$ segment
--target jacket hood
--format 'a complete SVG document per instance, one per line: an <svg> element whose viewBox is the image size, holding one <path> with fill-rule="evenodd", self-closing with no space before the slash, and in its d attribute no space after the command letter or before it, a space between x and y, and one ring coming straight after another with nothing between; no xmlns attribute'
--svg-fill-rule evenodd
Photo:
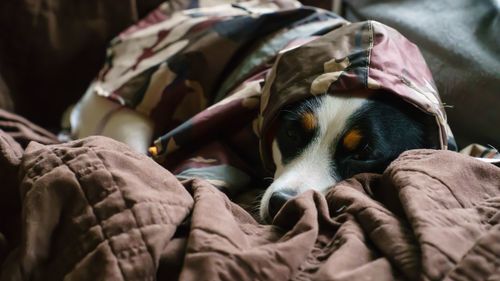
<svg viewBox="0 0 500 281"><path fill-rule="evenodd" d="M434 116L439 130L439 143L441 149L447 149L449 143L453 138L446 120L446 115L430 71L417 46L394 29L375 21L364 21L345 25L301 46L282 51L278 56L267 78L262 93L258 123L260 138L260 153L265 166L272 171L274 165L271 156L271 146L272 136L269 131L281 108L308 97L326 94L344 94L365 89L370 90L382 90L396 95L426 113Z"/></svg>

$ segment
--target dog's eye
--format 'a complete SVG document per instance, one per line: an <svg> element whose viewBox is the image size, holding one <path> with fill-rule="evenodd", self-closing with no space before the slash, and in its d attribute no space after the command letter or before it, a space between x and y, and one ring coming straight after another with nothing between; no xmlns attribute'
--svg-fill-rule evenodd
<svg viewBox="0 0 500 281"><path fill-rule="evenodd" d="M357 150L353 155L352 158L359 161L369 160L371 158L371 154L372 150L368 143L364 145L360 147L362 147L362 148Z"/></svg>
<svg viewBox="0 0 500 281"><path fill-rule="evenodd" d="M300 132L295 128L290 127L286 129L286 134L289 139L294 142L298 142L300 139Z"/></svg>

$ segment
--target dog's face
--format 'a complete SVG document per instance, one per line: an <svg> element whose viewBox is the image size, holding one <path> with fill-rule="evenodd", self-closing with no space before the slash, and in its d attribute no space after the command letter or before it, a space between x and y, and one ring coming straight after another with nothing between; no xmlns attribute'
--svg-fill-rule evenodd
<svg viewBox="0 0 500 281"><path fill-rule="evenodd" d="M346 96L325 95L309 99L285 108L278 117L272 148L272 156L276 169L273 182L264 193L260 206L260 217L265 220L271 219L288 199L309 189L313 189L324 192L339 181L359 173L368 172L380 173L403 151L419 148L433 148L438 146L430 140L436 138L437 127L430 125L432 121L421 121L430 118L409 104L386 93L375 93L369 96L352 95Z"/></svg>

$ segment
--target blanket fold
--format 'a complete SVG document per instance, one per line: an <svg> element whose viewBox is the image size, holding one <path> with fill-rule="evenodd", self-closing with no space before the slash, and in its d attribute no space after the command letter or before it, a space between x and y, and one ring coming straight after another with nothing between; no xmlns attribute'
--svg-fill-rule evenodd
<svg viewBox="0 0 500 281"><path fill-rule="evenodd" d="M188 214L193 200L174 176L145 156L132 153L128 147L110 139L93 137L85 140L60 145L46 146L33 142L27 147L20 165L20 189L22 204L22 238L16 249L11 252L2 269L2 280L61 280L65 278L72 280L89 280L99 277L116 280L147 280L155 276L162 250L172 238L178 226Z"/></svg>
<svg viewBox="0 0 500 281"><path fill-rule="evenodd" d="M43 128L22 117L18 115L2 109L0 109L0 130L2 130L16 140L22 147L26 147L30 141L36 141L43 144L53 144L59 142L56 136L50 132Z"/></svg>
<svg viewBox="0 0 500 281"><path fill-rule="evenodd" d="M13 215L21 222L21 227L11 227L18 239L2 254L9 254L1 268L1 280L305 280L481 280L499 278L498 265L500 257L499 199L500 168L451 151L417 150L405 152L382 175L362 174L338 184L324 196L314 191L309 191L286 203L271 225L261 225L245 210L231 201L229 197L204 179L192 179L181 182L169 172L149 158L134 152L124 145L105 137L92 137L64 144L44 145L33 142L24 151L2 132L0 140L2 167L18 170L13 174L2 174L2 180L12 180L18 193L20 213L0 213L1 221Z"/></svg>

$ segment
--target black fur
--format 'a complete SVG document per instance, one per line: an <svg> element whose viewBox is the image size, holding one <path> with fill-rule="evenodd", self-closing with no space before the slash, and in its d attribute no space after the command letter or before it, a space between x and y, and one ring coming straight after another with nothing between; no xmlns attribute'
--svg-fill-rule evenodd
<svg viewBox="0 0 500 281"><path fill-rule="evenodd" d="M382 173L390 163L406 150L422 148L438 148L438 129L433 117L422 112L410 104L392 95L380 92L373 94L369 101L350 117L344 130L344 134L354 128L359 129L363 136L361 143L355 151L349 151L342 146L342 135L332 147L332 175L337 178L343 179L351 177L356 174L365 172ZM281 154L283 163L287 164L300 154L306 147L318 134L317 130L305 131L300 124L301 117L304 112L313 112L315 108L319 106L322 98L313 98L294 104L284 109L279 116L279 126L276 137Z"/></svg>
<svg viewBox="0 0 500 281"><path fill-rule="evenodd" d="M349 119L345 132L355 128L360 130L363 136L361 143L355 151L347 151L339 142L335 150L334 160L336 164L332 172L340 175L343 179L351 177L356 174L365 172L382 173L390 163L398 157L402 152L413 149L438 147L437 126L430 116L425 114L418 109L404 101L386 94L376 94Z"/></svg>

